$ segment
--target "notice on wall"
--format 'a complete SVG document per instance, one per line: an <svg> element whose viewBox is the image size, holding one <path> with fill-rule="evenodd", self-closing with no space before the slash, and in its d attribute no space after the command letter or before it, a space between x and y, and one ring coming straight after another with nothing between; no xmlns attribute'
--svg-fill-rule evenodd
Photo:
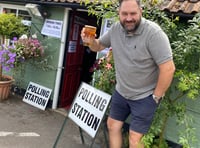
<svg viewBox="0 0 200 148"><path fill-rule="evenodd" d="M23 101L27 103L40 109L45 110L47 104L52 91L52 90L46 87L40 85L33 82L30 82L26 90L25 94L23 98Z"/></svg>
<svg viewBox="0 0 200 148"><path fill-rule="evenodd" d="M69 112L68 117L71 119L80 127L92 137L94 138L97 132L101 122L109 104L111 97L110 95L91 86L83 82L82 83L77 93L73 103Z"/></svg>
<svg viewBox="0 0 200 148"><path fill-rule="evenodd" d="M102 22L100 36L101 36L107 32L111 27L111 26L114 24L115 20L111 18L109 19L104 19ZM99 58L103 56L104 56L109 52L110 48L104 48L106 49L102 50L99 52L98 53L97 57Z"/></svg>
<svg viewBox="0 0 200 148"><path fill-rule="evenodd" d="M69 41L68 52L71 53L75 53L76 52L77 42L78 41Z"/></svg>
<svg viewBox="0 0 200 148"><path fill-rule="evenodd" d="M62 28L63 22L61 21L49 19L45 19L45 22L42 29L41 34L54 37L59 38L61 38Z"/></svg>

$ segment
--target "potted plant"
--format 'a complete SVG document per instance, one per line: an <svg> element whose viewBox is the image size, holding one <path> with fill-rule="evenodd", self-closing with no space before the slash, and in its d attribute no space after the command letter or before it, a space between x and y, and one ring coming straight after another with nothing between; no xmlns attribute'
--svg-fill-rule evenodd
<svg viewBox="0 0 200 148"><path fill-rule="evenodd" d="M38 49L38 46L41 46L38 41L37 39L25 38L27 39L21 39L17 40L17 37L18 38L24 34L27 34L28 29L29 28L22 23L22 18L16 16L15 14L11 13L3 13L1 14L0 15L0 100L6 99L8 96L11 85L14 81L12 77L7 75L3 75L3 71L9 71L14 68L18 67L18 65L23 63L24 62L29 58L31 58L40 55L36 49Z"/></svg>
<svg viewBox="0 0 200 148"><path fill-rule="evenodd" d="M29 28L22 23L22 18L15 16L15 14L11 13L3 13L1 14L0 15L0 28L1 44L2 44L6 42L6 40L9 40L13 38L14 37L19 37L23 34L26 34L28 29Z"/></svg>
<svg viewBox="0 0 200 148"><path fill-rule="evenodd" d="M39 57L43 56L44 52L44 49L38 39L34 38L29 38L25 37L27 38L20 38L18 41L16 37L12 40L12 44L10 45L8 45L2 44L0 48L0 100L3 100L7 98L9 94L10 91L9 91L13 81L14 81L12 77L4 75L3 76L3 71L7 71L7 72L14 68L16 68L21 64L30 59Z"/></svg>

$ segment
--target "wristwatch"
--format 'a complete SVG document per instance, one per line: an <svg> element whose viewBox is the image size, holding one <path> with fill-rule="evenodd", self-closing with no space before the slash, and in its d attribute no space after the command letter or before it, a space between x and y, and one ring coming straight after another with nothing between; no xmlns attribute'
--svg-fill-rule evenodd
<svg viewBox="0 0 200 148"><path fill-rule="evenodd" d="M155 96L154 93L152 96L156 103L158 104L160 100L162 97Z"/></svg>

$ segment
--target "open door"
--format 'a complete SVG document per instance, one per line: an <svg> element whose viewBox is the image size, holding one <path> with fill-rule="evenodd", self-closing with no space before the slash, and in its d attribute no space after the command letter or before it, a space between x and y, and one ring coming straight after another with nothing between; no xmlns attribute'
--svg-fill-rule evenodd
<svg viewBox="0 0 200 148"><path fill-rule="evenodd" d="M89 18L86 18L82 17L81 13L76 12L72 12L70 24L69 34L67 43L68 43L67 47L66 48L66 56L64 66L65 64L65 69L63 75L63 80L62 84L61 91L60 107L69 108L75 96L81 82L81 77L83 70L83 58L86 60L84 57L85 52L87 47L83 47L82 42L80 35L82 28L87 22L91 22L95 20L93 20L89 21Z"/></svg>

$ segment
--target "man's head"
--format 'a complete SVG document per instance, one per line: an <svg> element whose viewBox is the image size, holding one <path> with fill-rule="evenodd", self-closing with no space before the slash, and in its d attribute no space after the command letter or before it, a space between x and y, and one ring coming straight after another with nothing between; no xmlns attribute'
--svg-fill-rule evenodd
<svg viewBox="0 0 200 148"><path fill-rule="evenodd" d="M142 9L140 5L140 0L120 0L119 3L119 16L120 22L121 24L128 33L132 33L135 32L135 31L138 27L140 23L142 15Z"/></svg>

